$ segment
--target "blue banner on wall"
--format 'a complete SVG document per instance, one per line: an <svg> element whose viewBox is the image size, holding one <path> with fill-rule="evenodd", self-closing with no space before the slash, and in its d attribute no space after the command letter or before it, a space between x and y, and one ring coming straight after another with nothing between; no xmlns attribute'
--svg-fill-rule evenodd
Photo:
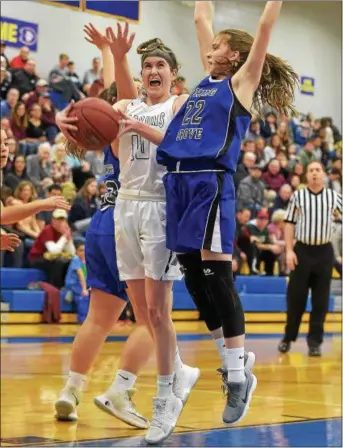
<svg viewBox="0 0 343 448"><path fill-rule="evenodd" d="M86 4L85 7L87 12L92 13L97 13L103 15L115 17L121 19L137 22L139 21L140 9L139 0L109 1L94 1L86 0Z"/></svg>
<svg viewBox="0 0 343 448"><path fill-rule="evenodd" d="M19 48L23 46L27 46L31 51L37 51L38 41L38 24L1 16L1 36L0 40L8 46Z"/></svg>
<svg viewBox="0 0 343 448"><path fill-rule="evenodd" d="M82 7L83 0L58 0L54 1L53 0L49 1L46 1L48 4L59 6L69 7L73 9L80 9L81 5ZM45 1L43 0L44 4L45 2Z"/></svg>
<svg viewBox="0 0 343 448"><path fill-rule="evenodd" d="M305 95L314 96L315 92L315 79L311 77L303 76L301 76L300 81L300 92Z"/></svg>

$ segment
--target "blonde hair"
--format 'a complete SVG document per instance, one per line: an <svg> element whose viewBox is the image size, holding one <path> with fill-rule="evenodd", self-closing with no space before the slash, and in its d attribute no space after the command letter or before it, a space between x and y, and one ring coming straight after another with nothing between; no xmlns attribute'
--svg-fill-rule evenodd
<svg viewBox="0 0 343 448"><path fill-rule="evenodd" d="M21 200L20 197L22 190L27 186L29 186L31 189L31 197L29 201L30 202L34 201L38 197L36 189L32 183L33 182L27 181L23 181L19 183L14 192L14 197L17 199Z"/></svg>
<svg viewBox="0 0 343 448"><path fill-rule="evenodd" d="M286 213L286 211L282 209L278 209L274 211L272 215L271 220L274 223L278 223L276 222L284 221Z"/></svg>
<svg viewBox="0 0 343 448"><path fill-rule="evenodd" d="M258 88L255 92L253 99L252 109L260 115L263 105L268 104L282 114L287 116L297 113L293 105L295 89L298 85L299 77L290 65L285 61L268 53L265 58L261 77ZM235 29L228 29L219 32L218 36L225 38L232 51L238 51L240 54L239 60L231 62L227 59L222 62L218 62L222 67L222 74L232 75L237 72L246 61L250 52L254 39L251 35L244 31Z"/></svg>

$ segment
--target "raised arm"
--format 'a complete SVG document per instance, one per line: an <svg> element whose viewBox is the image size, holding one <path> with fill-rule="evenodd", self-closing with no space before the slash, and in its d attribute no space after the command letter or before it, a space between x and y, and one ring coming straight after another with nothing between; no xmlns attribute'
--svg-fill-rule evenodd
<svg viewBox="0 0 343 448"><path fill-rule="evenodd" d="M208 71L207 53L211 48L214 37L212 22L213 18L213 6L212 1L195 1L195 9L194 18L201 60L206 74Z"/></svg>
<svg viewBox="0 0 343 448"><path fill-rule="evenodd" d="M101 51L102 55L103 68L104 76L104 86L107 90L115 80L115 72L114 61L109 42L105 35L103 35L95 28L93 24L89 23L87 26L86 24L83 30L86 36L85 40L94 45Z"/></svg>
<svg viewBox="0 0 343 448"><path fill-rule="evenodd" d="M233 77L232 80L232 84L236 94L243 98L243 103L251 103L252 97L259 85L261 79L262 71L267 53L268 46L270 41L272 30L276 22L279 17L283 1L267 1L265 8L260 19L256 35L246 62L243 65Z"/></svg>
<svg viewBox="0 0 343 448"><path fill-rule="evenodd" d="M137 98L138 95L136 86L133 79L129 66L127 58L127 54L131 48L136 33L129 34L129 26L126 22L123 30L122 26L117 22L117 35L110 26L106 30L106 35L114 59L115 71L115 76L118 95L117 100Z"/></svg>

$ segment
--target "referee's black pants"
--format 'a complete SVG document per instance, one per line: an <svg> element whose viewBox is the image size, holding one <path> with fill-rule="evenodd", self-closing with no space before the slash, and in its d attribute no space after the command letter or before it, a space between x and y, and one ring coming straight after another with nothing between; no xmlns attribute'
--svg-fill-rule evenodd
<svg viewBox="0 0 343 448"><path fill-rule="evenodd" d="M324 324L325 318L328 311L330 292L331 279L334 259L332 246L331 243L317 246L310 246L297 242L294 249L298 259L298 263L295 269L290 275L287 292L287 325L286 323L284 342L296 341L303 314L305 312L309 291L311 288L312 305L307 342L309 346L318 346L323 342Z"/></svg>

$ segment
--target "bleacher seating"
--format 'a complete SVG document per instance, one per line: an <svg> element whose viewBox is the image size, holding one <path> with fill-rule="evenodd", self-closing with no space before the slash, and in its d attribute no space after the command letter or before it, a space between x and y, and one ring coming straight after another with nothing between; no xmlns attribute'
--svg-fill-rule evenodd
<svg viewBox="0 0 343 448"><path fill-rule="evenodd" d="M244 308L246 312L285 312L286 308L286 297L287 279L284 277L270 277L238 276L236 280L236 286L242 300ZM8 303L11 312L40 312L43 310L44 298L44 292L39 290L28 290L27 287L32 282L44 281L45 277L41 270L29 269L17 269L3 268L1 271L1 287L3 300ZM183 281L174 283L174 310L194 310L195 306L186 289ZM61 291L61 311L66 313L75 311L73 305L65 302L64 299L65 292ZM332 295L330 299L329 311L334 311L334 299ZM307 311L311 310L311 303L309 299L307 306Z"/></svg>

